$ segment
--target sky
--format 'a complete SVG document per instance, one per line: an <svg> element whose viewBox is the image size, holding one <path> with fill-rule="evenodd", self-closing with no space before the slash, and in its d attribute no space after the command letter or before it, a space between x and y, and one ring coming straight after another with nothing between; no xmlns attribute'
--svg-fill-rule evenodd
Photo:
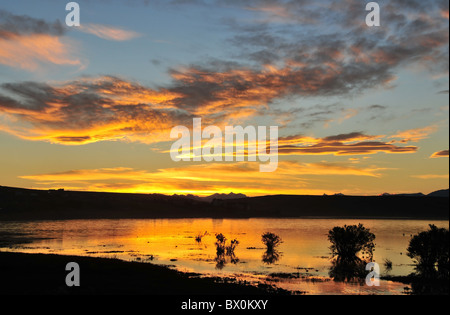
<svg viewBox="0 0 450 315"><path fill-rule="evenodd" d="M449 178L449 47L449 5L447 0L379 0L381 26L369 27L366 23L366 0L105 0L80 0L80 26L66 26L66 1L48 0L19 0L0 2L0 185L38 189L63 188L67 190L204 195L233 192L254 196L274 194L323 194L376 195L384 193L425 193L448 188ZM177 126L192 128L193 118L201 118L203 127L216 126L223 130L227 126L277 126L279 130L279 162L276 172L260 173L260 162L172 161L170 154L172 129Z"/></svg>

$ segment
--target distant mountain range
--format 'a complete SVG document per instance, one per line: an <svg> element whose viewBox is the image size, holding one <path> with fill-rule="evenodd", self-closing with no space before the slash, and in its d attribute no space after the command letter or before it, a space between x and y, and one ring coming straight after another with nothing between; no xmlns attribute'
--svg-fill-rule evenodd
<svg viewBox="0 0 450 315"><path fill-rule="evenodd" d="M190 194L185 196L186 198L201 201L208 202L212 202L215 200L227 200L240 199L247 198L247 196L243 194L235 194L231 192L230 194L221 194L217 193L210 196L205 197L201 197ZM176 195L174 196L179 196L177 195Z"/></svg>
<svg viewBox="0 0 450 315"><path fill-rule="evenodd" d="M449 220L449 190L439 190L428 195L420 194L405 194L374 196L347 196L340 194L329 196L277 195L258 197L248 197L242 194L215 194L207 197L152 194L141 194L67 191L63 189L55 190L38 190L4 187L0 186L0 222L4 220L53 220L76 219L128 219L183 218L297 218L310 217L345 218L392 218L415 219L439 219Z"/></svg>
<svg viewBox="0 0 450 315"><path fill-rule="evenodd" d="M446 190L441 190L430 193L428 196L439 197L445 197L449 198L449 189L444 189Z"/></svg>
<svg viewBox="0 0 450 315"><path fill-rule="evenodd" d="M439 190L426 195L422 193L406 194L392 194L386 193L381 196L399 196L418 197L422 197L426 196L435 197L444 197L449 198L449 189L445 189L443 190Z"/></svg>
<svg viewBox="0 0 450 315"><path fill-rule="evenodd" d="M232 192L229 194L219 194L217 193L210 196L205 197L201 197L190 194L188 195L173 195L179 197L184 197L189 199L208 202L212 202L215 200L230 200L248 198L245 194L235 194ZM422 193L397 194L384 193L380 196L395 196L416 197L422 197L426 196L435 197L445 197L450 198L449 189L442 189L444 190L439 190L426 195ZM347 196L341 193L337 193L332 196ZM323 196L327 196L326 194Z"/></svg>

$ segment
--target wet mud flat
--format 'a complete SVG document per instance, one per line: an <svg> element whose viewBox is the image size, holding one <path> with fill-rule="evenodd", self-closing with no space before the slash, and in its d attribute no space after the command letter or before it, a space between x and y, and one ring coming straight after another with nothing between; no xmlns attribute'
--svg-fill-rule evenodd
<svg viewBox="0 0 450 315"><path fill-rule="evenodd" d="M0 295L44 295L48 294L57 295L105 295L118 294L141 295L288 295L290 292L267 285L254 286L238 282L231 279L225 280L221 278L203 278L196 274L179 272L171 269L167 266L159 266L148 263L134 262L127 262L115 259L38 254L29 254L0 252L0 278L2 282L0 289ZM66 265L71 262L76 262L80 267L80 287L68 287L65 282L67 274Z"/></svg>

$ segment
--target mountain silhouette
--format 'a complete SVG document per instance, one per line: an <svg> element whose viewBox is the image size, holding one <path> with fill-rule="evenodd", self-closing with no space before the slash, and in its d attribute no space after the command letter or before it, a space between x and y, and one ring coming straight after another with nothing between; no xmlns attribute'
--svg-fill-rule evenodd
<svg viewBox="0 0 450 315"><path fill-rule="evenodd" d="M417 197L422 197L426 196L435 197L449 197L449 189L445 189L441 190L435 191L427 195L426 195L422 193L413 193L399 194L395 194L385 193L380 196L383 196L385 197L390 196L398 196Z"/></svg>
<svg viewBox="0 0 450 315"><path fill-rule="evenodd" d="M443 190L439 190L431 193L427 196L438 197L445 197L449 198L449 189L445 189Z"/></svg>
<svg viewBox="0 0 450 315"><path fill-rule="evenodd" d="M326 196L280 195L257 197L249 197L239 194L217 194L207 197L170 196L158 194L143 194L66 191L62 189L56 190L38 190L4 187L0 186L0 220L53 220L76 219L114 219L197 218L290 218L313 217L344 218L384 218L449 219L449 205L448 190L437 191L428 195L346 196L342 195ZM448 198L436 198L445 194Z"/></svg>

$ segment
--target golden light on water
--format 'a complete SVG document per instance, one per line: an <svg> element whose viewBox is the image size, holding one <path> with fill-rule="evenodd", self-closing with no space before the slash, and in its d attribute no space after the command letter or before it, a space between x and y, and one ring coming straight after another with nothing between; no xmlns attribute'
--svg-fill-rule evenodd
<svg viewBox="0 0 450 315"><path fill-rule="evenodd" d="M26 231L42 231L42 235L37 232L33 236L46 239L38 239L27 245L9 250L34 253L50 253L115 258L133 261L148 262L165 265L173 265L177 270L199 273L205 276L227 276L256 283L261 282L275 284L285 289L306 291L310 294L402 294L404 285L383 280L383 286L378 288L366 288L357 284L335 282L330 277L331 258L327 236L328 231L334 227L362 223L376 235L376 242L374 261L379 263L384 274L383 260L387 258L393 262L392 275L407 275L413 271L412 261L405 254L411 235L426 229L432 223L442 227L448 225L447 221L354 220L306 219L227 219L223 220L203 219L161 219L157 220L103 220L40 222L10 225L12 230L19 229ZM219 257L216 252L215 237L219 233L223 233L229 242L236 238L239 242L233 257ZM267 258L265 245L261 242L261 235L266 232L271 232L280 236L284 242L277 248L277 255ZM278 278L272 274L291 275L290 277ZM196 235L203 235L200 243L195 240ZM2 229L9 228L7 223Z"/></svg>

